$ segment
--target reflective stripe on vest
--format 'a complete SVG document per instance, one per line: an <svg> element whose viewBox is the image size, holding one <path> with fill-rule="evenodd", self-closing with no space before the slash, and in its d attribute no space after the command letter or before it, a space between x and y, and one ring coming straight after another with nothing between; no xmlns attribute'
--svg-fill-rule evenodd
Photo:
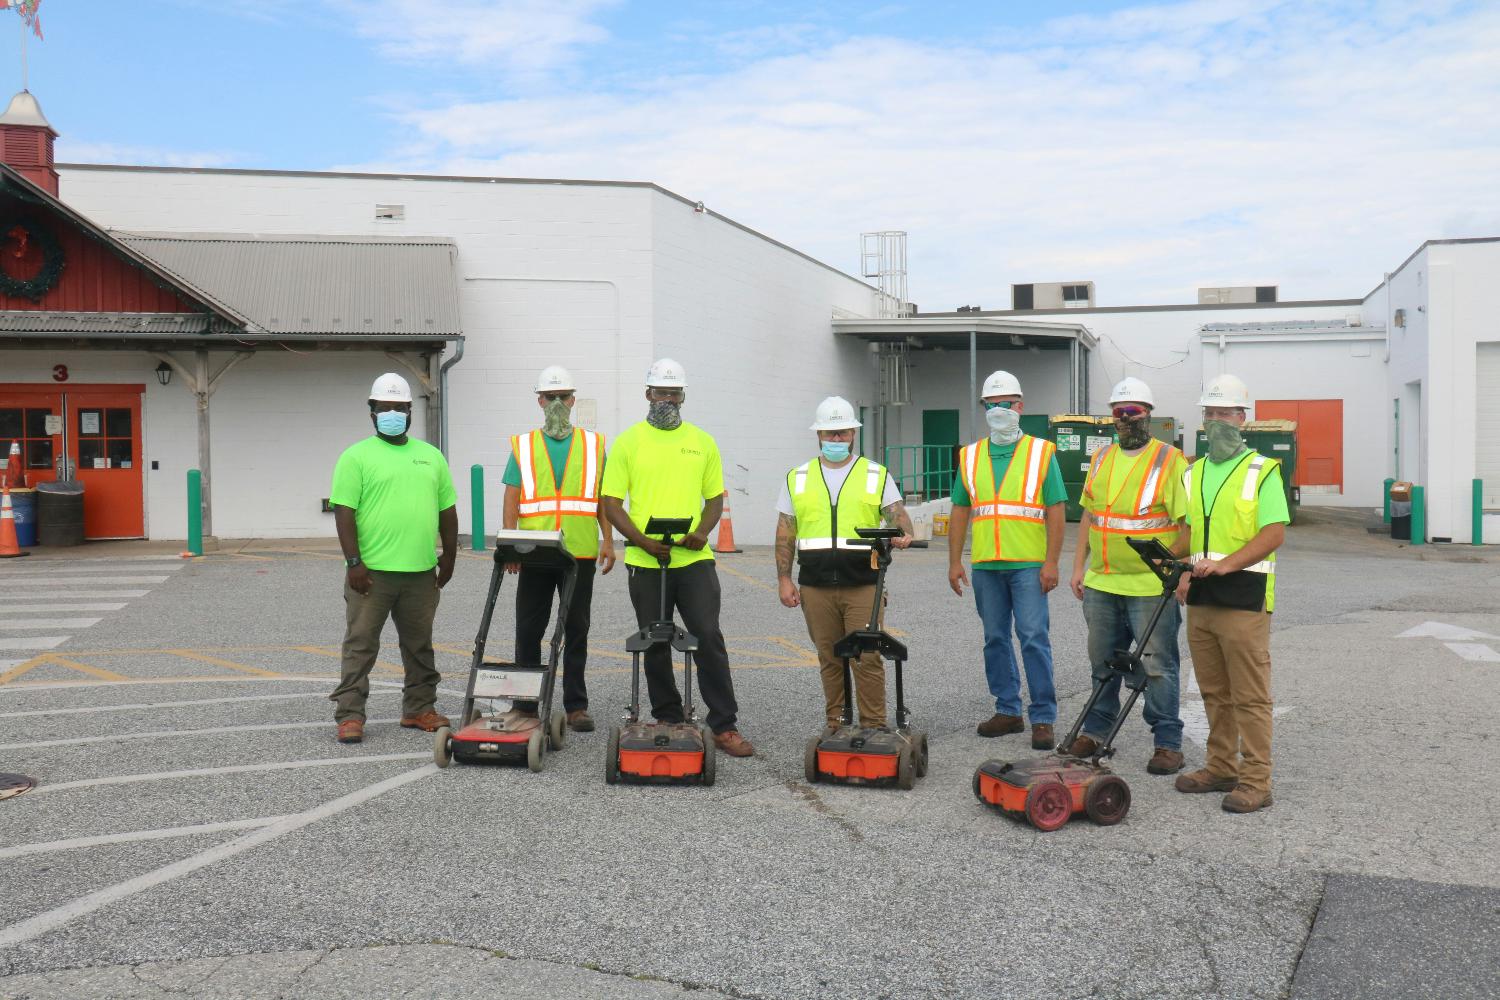
<svg viewBox="0 0 1500 1000"><path fill-rule="evenodd" d="M511 444L522 481L518 512L518 527L529 530L563 530L571 553L580 558L593 558L598 552L598 489L604 440L597 432L574 428L560 483L556 479L549 452L540 430L513 436Z"/></svg>
<svg viewBox="0 0 1500 1000"><path fill-rule="evenodd" d="M794 515L798 522L797 550L801 552L840 551L870 552L869 545L858 544L855 527L879 527L881 501L884 495L884 479L887 469L860 456L854 461L866 463L863 498L847 490L858 474L857 468L850 468L836 501L828 492L826 480L819 469L817 481L822 487L817 497L808 493L807 485L814 463L810 461L788 472L788 488L793 500ZM835 521L835 511L852 518L854 523L846 524L842 515ZM836 523L839 537L831 535ZM860 507L865 508L855 516Z"/></svg>
<svg viewBox="0 0 1500 1000"><path fill-rule="evenodd" d="M1205 508L1206 498L1201 495L1206 479L1203 469L1196 473L1191 466L1184 478L1184 485L1189 491L1189 515L1192 531L1192 553L1188 560L1194 564L1208 560L1222 560L1245 546L1259 531L1256 525L1259 502L1258 493L1266 471L1276 462L1252 451L1224 480L1210 508ZM1266 576L1266 611L1274 611L1275 552L1265 559L1241 569ZM1200 492L1193 492L1195 478ZM1208 460L1204 458L1194 463L1194 467ZM1239 475L1244 477L1237 485L1235 480ZM1239 485L1237 494L1230 490Z"/></svg>
<svg viewBox="0 0 1500 1000"><path fill-rule="evenodd" d="M1097 573L1144 573L1150 571L1125 541L1126 537L1169 533L1175 529L1169 514L1159 502L1161 480L1165 466L1177 449L1156 440L1143 475L1132 467L1115 497L1109 497L1115 463L1122 453L1118 444L1112 444L1096 453L1080 500L1090 515L1090 569ZM1133 491L1133 496L1117 511L1114 506ZM1102 501L1097 491L1102 482Z"/></svg>
<svg viewBox="0 0 1500 1000"><path fill-rule="evenodd" d="M989 458L987 438L965 447L960 456L961 474L970 497L972 534L971 559L975 563L996 561L1041 562L1046 556L1045 511L1041 494L1055 448L1050 442L1022 434L1000 483L994 483L993 462Z"/></svg>

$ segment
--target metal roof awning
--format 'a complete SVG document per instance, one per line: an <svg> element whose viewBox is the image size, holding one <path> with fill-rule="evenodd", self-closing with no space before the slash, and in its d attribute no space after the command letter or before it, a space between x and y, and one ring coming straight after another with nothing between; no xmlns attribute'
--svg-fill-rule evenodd
<svg viewBox="0 0 1500 1000"><path fill-rule="evenodd" d="M972 336L979 350L1028 349L1034 347L1043 350L1068 350L1076 343L1091 351L1099 340L1082 324L1017 320L1004 317L976 315L971 317L959 316L926 316L883 318L834 318L832 322L834 333L875 343L903 343L912 350L967 350Z"/></svg>

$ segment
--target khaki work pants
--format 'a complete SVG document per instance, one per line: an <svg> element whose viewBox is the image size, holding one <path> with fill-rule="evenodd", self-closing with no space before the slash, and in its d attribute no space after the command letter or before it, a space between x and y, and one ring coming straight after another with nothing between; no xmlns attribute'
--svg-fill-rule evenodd
<svg viewBox="0 0 1500 1000"><path fill-rule="evenodd" d="M825 697L826 718L831 723L840 722L844 708L843 661L834 655L834 645L848 633L868 626L875 590L873 585L852 587L804 587L800 588L801 604L810 637L817 651ZM866 727L886 726L884 669L882 659L877 652L869 652L851 663L859 724Z"/></svg>
<svg viewBox="0 0 1500 1000"><path fill-rule="evenodd" d="M342 648L341 681L329 698L336 703L335 718L339 723L349 719L363 720L370 687L369 675L378 658L382 632L388 616L395 622L405 674L402 709L403 716L414 716L434 707L440 675L435 666L432 639L433 624L440 594L434 571L400 572L369 570L372 586L369 593L361 596L345 583L346 633Z"/></svg>
<svg viewBox="0 0 1500 1000"><path fill-rule="evenodd" d="M1206 768L1216 777L1235 777L1249 790L1266 793L1271 791L1272 708L1269 639L1270 614L1262 612L1193 604L1187 608L1187 637L1210 728L1206 752Z"/></svg>

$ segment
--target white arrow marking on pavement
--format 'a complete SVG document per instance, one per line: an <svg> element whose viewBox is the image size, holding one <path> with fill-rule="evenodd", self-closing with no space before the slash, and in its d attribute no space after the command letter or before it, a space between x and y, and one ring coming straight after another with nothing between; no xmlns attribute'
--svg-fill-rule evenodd
<svg viewBox="0 0 1500 1000"><path fill-rule="evenodd" d="M1396 638L1406 638L1429 637L1444 640L1495 639L1500 637L1461 626L1440 622L1428 621L1397 635Z"/></svg>
<svg viewBox="0 0 1500 1000"><path fill-rule="evenodd" d="M1445 642L1445 646L1466 660L1474 662L1500 662L1500 654L1486 645L1477 643Z"/></svg>

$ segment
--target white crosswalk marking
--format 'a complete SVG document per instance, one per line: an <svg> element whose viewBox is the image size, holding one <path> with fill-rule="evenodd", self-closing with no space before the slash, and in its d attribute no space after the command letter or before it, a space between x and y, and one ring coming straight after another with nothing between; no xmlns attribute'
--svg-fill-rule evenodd
<svg viewBox="0 0 1500 1000"><path fill-rule="evenodd" d="M0 592L6 595L0 610L0 653L44 653L58 648L73 637L72 633L101 623L103 617L58 617L58 612L112 612L126 609L126 599L149 595L152 585L167 582L185 563L176 556L129 557L125 558L51 559L35 562L0 564ZM36 662L26 668L27 660L0 659L0 676L24 666L16 675L36 669ZM65 660L43 660L45 669L74 669Z"/></svg>
<svg viewBox="0 0 1500 1000"><path fill-rule="evenodd" d="M117 590L59 591L50 589L39 595L48 599L58 598L77 599L97 599L130 598L146 596L150 590ZM14 600L20 598L7 598L7 600Z"/></svg>
<svg viewBox="0 0 1500 1000"><path fill-rule="evenodd" d="M0 608L0 615L42 612L113 611L123 609L126 605L122 603L67 603L35 604L8 604Z"/></svg>
<svg viewBox="0 0 1500 1000"><path fill-rule="evenodd" d="M54 648L71 638L70 636L44 636L42 637L0 637L0 650L49 650Z"/></svg>
<svg viewBox="0 0 1500 1000"><path fill-rule="evenodd" d="M5 579L10 580L24 579L27 585L38 586L89 584L100 585L162 583L169 578L164 575L136 576L76 576L72 575L62 576L26 576L12 575Z"/></svg>
<svg viewBox="0 0 1500 1000"><path fill-rule="evenodd" d="M15 631L43 629L87 628L99 622L101 618L73 618L71 619L36 619L0 620L0 630Z"/></svg>

